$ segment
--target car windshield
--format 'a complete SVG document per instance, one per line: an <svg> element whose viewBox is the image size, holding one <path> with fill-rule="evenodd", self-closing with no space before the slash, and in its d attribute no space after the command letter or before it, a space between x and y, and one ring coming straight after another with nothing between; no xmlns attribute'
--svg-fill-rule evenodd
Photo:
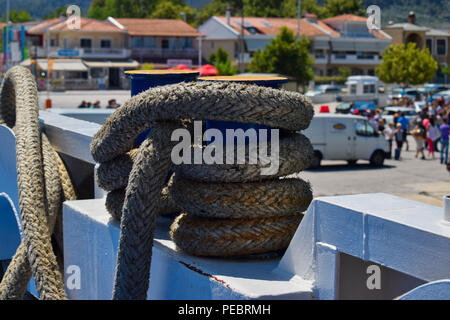
<svg viewBox="0 0 450 320"><path fill-rule="evenodd" d="M382 115L393 115L397 112L401 112L406 116L413 116L417 115L417 112L414 110L410 110L394 109L390 109L386 110L386 108L382 113Z"/></svg>
<svg viewBox="0 0 450 320"><path fill-rule="evenodd" d="M368 102L355 102L355 107L353 108L358 109L374 109L372 110L376 109L374 105L372 104L374 103Z"/></svg>
<svg viewBox="0 0 450 320"><path fill-rule="evenodd" d="M343 103L339 105L335 108L340 109L346 109L350 108L351 104L350 106L350 103Z"/></svg>

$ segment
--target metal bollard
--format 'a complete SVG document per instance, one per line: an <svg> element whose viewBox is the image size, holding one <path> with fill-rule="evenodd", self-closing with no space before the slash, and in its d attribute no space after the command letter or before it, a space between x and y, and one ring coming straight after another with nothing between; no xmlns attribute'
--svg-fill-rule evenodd
<svg viewBox="0 0 450 320"><path fill-rule="evenodd" d="M244 84L250 84L278 89L281 89L282 84L287 83L288 79L284 77L264 76L217 76L215 77L202 77L198 78L198 81L217 81L232 82ZM245 131L249 129L256 129L258 141L259 139L259 129L268 129L268 138L270 141L270 127L263 125L247 123L242 123L226 121L206 120L206 129L217 129L222 132L223 136L226 137L226 130L231 129L235 130L237 129L241 129ZM234 141L228 141L224 140L224 145L229 144L234 144Z"/></svg>
<svg viewBox="0 0 450 320"><path fill-rule="evenodd" d="M443 197L444 217L444 224L449 225L450 227L450 194L448 194Z"/></svg>
<svg viewBox="0 0 450 320"><path fill-rule="evenodd" d="M134 96L139 94L151 88L172 84L195 81L199 75L199 71L177 70L131 70L129 71L125 71L125 75L131 79L131 95ZM151 129L150 127L149 129L139 135L136 141L136 145L139 146L144 141Z"/></svg>

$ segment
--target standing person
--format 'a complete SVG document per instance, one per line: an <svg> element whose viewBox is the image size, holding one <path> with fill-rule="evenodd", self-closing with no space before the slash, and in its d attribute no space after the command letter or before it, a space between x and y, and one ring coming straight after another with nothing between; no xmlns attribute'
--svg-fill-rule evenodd
<svg viewBox="0 0 450 320"><path fill-rule="evenodd" d="M405 116L403 112L402 113L401 111L400 116L398 119L398 122L399 124L400 122L403 135L403 143L407 144L406 145L406 151L410 150L409 149L409 145L407 139L407 135L409 128L409 121Z"/></svg>
<svg viewBox="0 0 450 320"><path fill-rule="evenodd" d="M93 108L96 109L97 109L101 108L100 103L100 101L98 100L93 104Z"/></svg>
<svg viewBox="0 0 450 320"><path fill-rule="evenodd" d="M402 128L401 123L397 123L396 128L394 134L395 139L397 148L396 147L395 154L395 160L399 160L400 158L401 151L403 144L403 132Z"/></svg>
<svg viewBox="0 0 450 320"><path fill-rule="evenodd" d="M428 152L429 153L427 154L432 156L432 159L435 159L434 152L434 140L435 140L437 136L437 132L435 126L435 122L434 118L432 118L429 121L427 129L426 127L427 133Z"/></svg>
<svg viewBox="0 0 450 320"><path fill-rule="evenodd" d="M379 118L378 121L378 130L380 133L384 133L385 127L385 120L383 118Z"/></svg>
<svg viewBox="0 0 450 320"><path fill-rule="evenodd" d="M394 130L395 132L394 123L392 122L390 122L388 126L384 129L383 133L387 141L389 146L389 150L387 156L388 159L392 159L392 147L394 136Z"/></svg>
<svg viewBox="0 0 450 320"><path fill-rule="evenodd" d="M416 123L416 125L412 132L412 135L416 143L416 151L415 158L417 158L420 152L422 154L422 158L420 159L424 160L425 158L424 152L425 144L425 138L426 132L425 134L425 129L421 123Z"/></svg>
<svg viewBox="0 0 450 320"><path fill-rule="evenodd" d="M84 99L78 107L79 108L87 108L86 100L85 102Z"/></svg>
<svg viewBox="0 0 450 320"><path fill-rule="evenodd" d="M435 129L437 134L436 137L433 142L435 152L440 152L440 150L438 148L438 144L440 140L441 133L440 132L440 123L438 119L436 118L434 122L434 127Z"/></svg>
<svg viewBox="0 0 450 320"><path fill-rule="evenodd" d="M441 164L447 164L448 162L448 156L449 140L449 136L450 126L447 121L447 123L443 123L440 127L441 136L440 140L441 144L440 161Z"/></svg>
<svg viewBox="0 0 450 320"><path fill-rule="evenodd" d="M394 127L395 126L396 126L398 122L398 119L400 116L398 112L395 112L393 116Z"/></svg>

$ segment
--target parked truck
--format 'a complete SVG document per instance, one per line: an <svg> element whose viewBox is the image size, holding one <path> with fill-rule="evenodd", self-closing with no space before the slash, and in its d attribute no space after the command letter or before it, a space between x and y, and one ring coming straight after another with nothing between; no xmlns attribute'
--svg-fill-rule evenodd
<svg viewBox="0 0 450 320"><path fill-rule="evenodd" d="M313 119L308 129L302 132L305 135L310 139L314 149L314 159L311 168L319 168L322 160L346 160L350 165L354 164L359 160L368 160L373 166L382 166L386 157L386 153L389 151L388 144L384 137L369 123L365 117L360 116L336 114L318 114Z"/></svg>

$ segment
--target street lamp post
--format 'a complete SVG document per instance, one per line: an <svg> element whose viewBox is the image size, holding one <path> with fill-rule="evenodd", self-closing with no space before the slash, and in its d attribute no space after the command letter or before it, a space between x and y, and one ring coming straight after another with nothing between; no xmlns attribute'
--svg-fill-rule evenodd
<svg viewBox="0 0 450 320"><path fill-rule="evenodd" d="M297 35L299 41L300 39L300 28L301 12L301 0L298 0L298 18Z"/></svg>
<svg viewBox="0 0 450 320"><path fill-rule="evenodd" d="M9 34L10 10L10 0L7 0L6 3L6 39L3 40L6 41L6 45L5 47L6 51L4 54L4 59L5 63L4 68L5 73L8 69L9 60L8 62L9 44Z"/></svg>

